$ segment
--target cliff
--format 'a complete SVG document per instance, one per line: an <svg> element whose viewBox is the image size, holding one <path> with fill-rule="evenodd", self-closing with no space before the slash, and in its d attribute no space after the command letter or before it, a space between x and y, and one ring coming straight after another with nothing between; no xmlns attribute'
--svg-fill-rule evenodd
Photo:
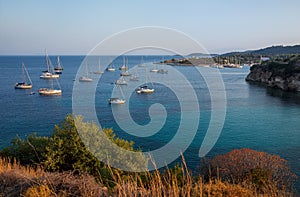
<svg viewBox="0 0 300 197"><path fill-rule="evenodd" d="M246 81L250 81L257 82L267 85L269 87L277 88L281 89L285 91L295 91L300 92L300 57L293 57L293 58L286 60L283 62L266 62L262 64L258 65L255 65L251 67L250 72L246 78Z"/></svg>

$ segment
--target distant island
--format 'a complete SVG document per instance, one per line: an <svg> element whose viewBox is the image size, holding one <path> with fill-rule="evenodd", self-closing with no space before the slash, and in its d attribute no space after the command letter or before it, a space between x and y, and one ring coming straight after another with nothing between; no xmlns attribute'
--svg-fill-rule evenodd
<svg viewBox="0 0 300 197"><path fill-rule="evenodd" d="M207 66L219 68L227 67L230 68L240 68L244 66L251 66L256 64L260 64L264 61L269 60L279 60L281 61L289 58L295 55L300 55L300 45L289 46L285 46L279 45L281 46L273 46L256 50L249 50L241 52L232 52L221 54L215 54L193 53L183 57L178 55L178 57L173 57L172 59L166 60L163 62L158 62L174 66Z"/></svg>
<svg viewBox="0 0 300 197"><path fill-rule="evenodd" d="M255 65L250 68L250 72L246 78L246 81L256 82L264 84L269 87L276 88L286 91L300 92L300 58L297 54L284 60L278 60L266 61L260 64Z"/></svg>

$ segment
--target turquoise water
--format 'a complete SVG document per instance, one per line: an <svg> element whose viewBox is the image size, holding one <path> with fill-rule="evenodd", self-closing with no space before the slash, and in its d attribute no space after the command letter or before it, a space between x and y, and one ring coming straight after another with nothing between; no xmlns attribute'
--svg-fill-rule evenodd
<svg viewBox="0 0 300 197"><path fill-rule="evenodd" d="M260 151L266 151L273 154L277 154L289 161L293 171L299 176L300 172L300 96L296 94L286 93L276 90L271 90L261 86L251 85L244 80L250 68L236 69L220 69L226 90L227 102L227 109L225 123L220 136L216 144L207 156L212 156L224 153L234 149L246 147ZM1 83L0 100L1 117L0 130L0 147L6 147L12 138L18 136L23 137L32 132L36 132L40 135L50 135L54 125L63 120L66 114L72 113L72 89L77 70L84 57L78 56L61 56L64 70L59 80L64 94L57 97L44 97L37 94L29 95L30 90L17 90L13 89L14 84L21 79L21 63L24 62L33 81L35 92L40 87L48 86L49 82L39 79L40 72L45 69L45 62L44 57L37 56L33 57L25 56L21 57L11 56L9 57L0 57L0 79ZM178 128L181 116L180 111L180 105L174 92L169 88L159 83L155 84L155 95L142 95L130 94L129 108L132 119L140 125L147 125L150 120L148 109L153 103L159 103L165 107L167 114L166 122L156 134L149 137L138 137L130 135L120 128L113 118L111 106L106 103L113 89L113 83L119 76L119 71L112 73L105 73L97 85L95 96L95 107L99 121L103 127L112 127L119 136L136 142L135 146L147 150L154 150L168 143L174 136ZM193 67L174 67L188 79L195 91L199 100L200 112L199 126L196 135L191 144L184 154L189 166L193 169L199 168L200 162L198 152L209 123L211 115L211 102L207 87L201 76L197 73ZM130 68L141 62L141 56L132 56L128 58ZM144 62L160 61L163 57L157 56L144 56ZM117 69L122 64L123 58L118 58L114 63ZM109 57L103 57L103 65L109 61ZM141 78L145 77L142 70L144 68L139 68ZM97 58L89 64L97 65ZM153 79L160 74L149 74ZM182 141L190 136L182 135ZM51 57L54 63L56 57ZM167 77L163 74L158 77ZM172 78L170 72L167 76ZM184 85L179 89L184 90ZM126 87L122 88L126 93ZM96 77L91 73L92 78ZM193 112L191 107L191 117ZM158 113L156 117L162 115Z"/></svg>

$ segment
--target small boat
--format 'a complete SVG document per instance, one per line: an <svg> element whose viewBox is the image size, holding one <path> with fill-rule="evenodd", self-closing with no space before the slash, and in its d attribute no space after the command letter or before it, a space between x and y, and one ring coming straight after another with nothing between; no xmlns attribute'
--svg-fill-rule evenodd
<svg viewBox="0 0 300 197"><path fill-rule="evenodd" d="M131 74L127 71L123 72L122 73L121 71L120 76L131 76Z"/></svg>
<svg viewBox="0 0 300 197"><path fill-rule="evenodd" d="M137 90L136 88L136 93L140 94L143 93L147 94L152 93L154 93L154 89L153 88L149 88L148 85L143 85L145 86L140 86Z"/></svg>
<svg viewBox="0 0 300 197"><path fill-rule="evenodd" d="M110 98L109 100L109 104L124 104L126 101L124 99L116 98Z"/></svg>
<svg viewBox="0 0 300 197"><path fill-rule="evenodd" d="M117 80L116 80L115 84L118 85L127 85L127 81L125 80L123 76L119 79Z"/></svg>
<svg viewBox="0 0 300 197"><path fill-rule="evenodd" d="M157 72L157 73L164 74L168 74L168 70L163 69L159 69Z"/></svg>
<svg viewBox="0 0 300 197"><path fill-rule="evenodd" d="M101 71L100 57L99 56L98 63L98 71L95 71L92 73L97 74L102 74L105 72Z"/></svg>
<svg viewBox="0 0 300 197"><path fill-rule="evenodd" d="M124 70L122 71L127 70L129 69L124 65L123 64L120 68L119 66L119 70Z"/></svg>
<svg viewBox="0 0 300 197"><path fill-rule="evenodd" d="M60 95L62 94L62 90L58 89L46 88L40 88L39 90L39 94L42 95L47 95L45 96L50 95L48 96L55 95Z"/></svg>
<svg viewBox="0 0 300 197"><path fill-rule="evenodd" d="M136 89L136 93L141 94L149 94L154 93L154 88L150 88L148 85L148 73L146 68L146 85L140 86L140 87Z"/></svg>
<svg viewBox="0 0 300 197"><path fill-rule="evenodd" d="M55 73L58 74L62 74L63 68L61 64L60 58L58 55L57 60L57 67L54 68Z"/></svg>
<svg viewBox="0 0 300 197"><path fill-rule="evenodd" d="M131 76L131 75L128 70L128 58L126 63L125 61L125 63L122 67L124 66L126 68L122 69L124 72L122 72L121 71L120 76Z"/></svg>
<svg viewBox="0 0 300 197"><path fill-rule="evenodd" d="M139 77L137 75L133 75L130 79L132 81L139 81Z"/></svg>
<svg viewBox="0 0 300 197"><path fill-rule="evenodd" d="M79 78L79 81L82 82L91 82L94 80L90 78L88 76L88 66L86 61L86 75Z"/></svg>
<svg viewBox="0 0 300 197"><path fill-rule="evenodd" d="M38 91L40 95L49 96L61 95L62 93L62 91L59 83L57 78L54 79L51 79L51 84L50 88L40 88ZM59 88L60 89L54 89L54 87L53 80L56 80L57 84Z"/></svg>
<svg viewBox="0 0 300 197"><path fill-rule="evenodd" d="M24 64L23 62L22 64L22 68L23 78L23 82L16 83L15 85L15 89L31 89L32 87L32 82L28 73ZM26 77L28 79L30 83L27 83Z"/></svg>
<svg viewBox="0 0 300 197"><path fill-rule="evenodd" d="M82 82L92 82L93 80L93 79L83 76L79 78L79 81Z"/></svg>
<svg viewBox="0 0 300 197"><path fill-rule="evenodd" d="M138 77L137 67L135 67L134 70L132 77L130 77L130 80L133 81L139 81L139 75ZM143 63L143 57L141 63L142 65Z"/></svg>
<svg viewBox="0 0 300 197"><path fill-rule="evenodd" d="M117 86L115 87L119 89L122 96L122 98L115 97L113 98L108 99L109 104L125 104L126 100L124 99L124 95L121 87L117 85Z"/></svg>
<svg viewBox="0 0 300 197"><path fill-rule="evenodd" d="M46 53L46 62L47 70L42 72L42 74L40 76L41 79L48 79L59 78L59 75L54 73L53 72L53 66L49 57L47 53L48 52L44 52Z"/></svg>
<svg viewBox="0 0 300 197"><path fill-rule="evenodd" d="M109 72L115 72L116 71L112 64L110 64L110 65L106 70Z"/></svg>
<svg viewBox="0 0 300 197"><path fill-rule="evenodd" d="M42 75L40 75L41 80L42 79L46 79L59 78L59 75L58 74L54 74L48 71L43 71Z"/></svg>
<svg viewBox="0 0 300 197"><path fill-rule="evenodd" d="M128 68L126 65L125 60L125 56L123 56L123 64L120 68L119 66L119 70L125 71L129 69Z"/></svg>
<svg viewBox="0 0 300 197"><path fill-rule="evenodd" d="M158 69L157 73L164 74L168 74L168 70L165 69L164 58L163 56L162 65L163 68L162 69Z"/></svg>
<svg viewBox="0 0 300 197"><path fill-rule="evenodd" d="M152 72L158 72L158 70L155 66L149 71Z"/></svg>

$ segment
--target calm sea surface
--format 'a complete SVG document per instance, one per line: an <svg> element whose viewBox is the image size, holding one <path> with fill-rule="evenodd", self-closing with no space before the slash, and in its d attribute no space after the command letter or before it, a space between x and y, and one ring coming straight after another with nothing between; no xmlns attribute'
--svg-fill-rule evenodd
<svg viewBox="0 0 300 197"><path fill-rule="evenodd" d="M293 171L299 176L300 172L300 99L299 95L270 90L260 86L247 84L244 79L249 72L249 67L241 69L220 69L226 90L227 104L227 110L225 122L222 132L214 148L209 152L208 156L225 153L231 150L244 147L279 155L289 161ZM49 81L40 79L41 72L46 69L44 56L11 56L7 57L1 56L0 61L0 79L1 83L0 100L1 117L0 130L0 148L9 145L11 139L17 136L23 137L34 131L40 135L50 135L55 124L61 122L68 113L72 113L72 90L77 71L84 58L83 56L61 56L64 69L59 81L63 91L62 96L48 97L37 95L30 95L30 91L36 91L41 87L50 87ZM135 141L135 146L147 150L154 150L168 143L174 136L179 126L181 116L180 111L180 103L172 90L161 83L154 83L155 95L139 95L132 93L128 102L130 114L133 120L140 125L146 125L150 122L149 107L156 102L164 106L167 113L166 121L162 128L154 135L147 137L137 137L124 132L116 122L112 114L112 107L106 103L114 87L113 83L119 76L119 69L124 59L120 57L113 62L117 70L114 74L105 72L97 84L95 95L95 107L98 119L103 127L112 127L118 136ZM200 160L198 152L211 117L211 103L208 89L203 79L193 67L173 67L183 74L190 83L195 91L199 100L200 112L199 126L195 137L188 149L184 154L189 166L193 169L197 169ZM21 63L24 62L32 80L34 86L32 90L14 90L14 84L22 79ZM143 56L144 66L133 70L140 75L141 81L145 80L146 76L146 67L153 68L152 62L162 61L162 56ZM150 73L147 76L151 79L165 78L178 89L186 88L177 78L173 77L171 71L168 75ZM141 63L141 56L128 56L129 69ZM98 58L89 60L89 73L97 67ZM110 57L101 57L102 69L111 59ZM126 106L114 106L116 112ZM125 92L131 91L128 86L121 89ZM97 75L90 73L90 77L96 79ZM51 57L52 62L56 63L56 57ZM160 116L159 112L153 116ZM181 139L185 141L185 135Z"/></svg>

